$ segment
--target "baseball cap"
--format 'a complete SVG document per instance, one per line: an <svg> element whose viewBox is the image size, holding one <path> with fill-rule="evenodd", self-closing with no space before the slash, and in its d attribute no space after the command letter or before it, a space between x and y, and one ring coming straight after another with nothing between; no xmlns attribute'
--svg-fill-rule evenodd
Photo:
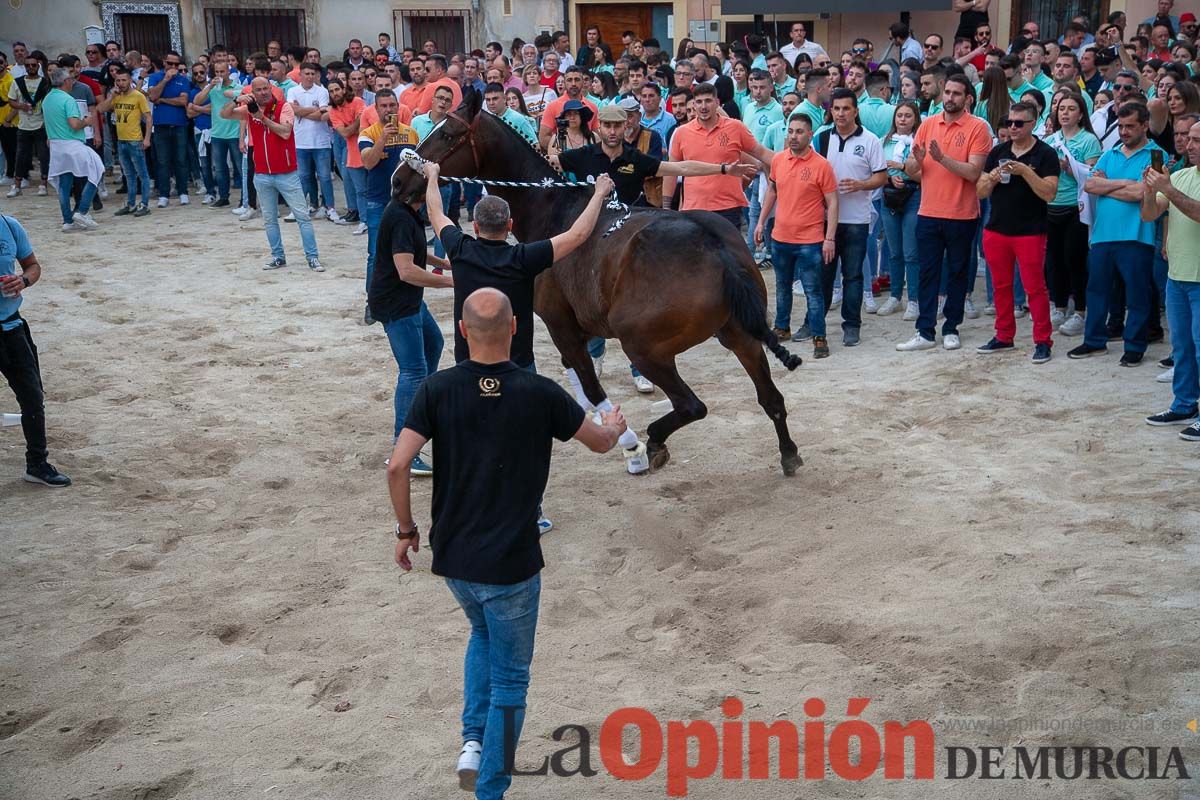
<svg viewBox="0 0 1200 800"><path fill-rule="evenodd" d="M621 108L619 103L617 104L611 104L601 107L598 114L598 118L600 122L619 122L624 123L626 120L626 114Z"/></svg>
<svg viewBox="0 0 1200 800"><path fill-rule="evenodd" d="M639 101L631 97L628 97L623 99L616 104L624 112L629 113L634 112L641 113L641 107Z"/></svg>
<svg viewBox="0 0 1200 800"><path fill-rule="evenodd" d="M1190 12L1184 12L1180 17L1180 22L1181 24L1190 22L1194 23L1198 21L1196 15Z"/></svg>

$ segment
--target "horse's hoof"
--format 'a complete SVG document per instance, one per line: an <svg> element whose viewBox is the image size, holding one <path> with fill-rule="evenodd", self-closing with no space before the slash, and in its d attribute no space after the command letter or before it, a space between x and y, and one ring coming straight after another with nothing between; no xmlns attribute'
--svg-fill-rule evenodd
<svg viewBox="0 0 1200 800"><path fill-rule="evenodd" d="M802 459L798 453L797 454L785 455L781 458L782 469L786 477L791 477L795 475L799 467L803 465Z"/></svg>
<svg viewBox="0 0 1200 800"><path fill-rule="evenodd" d="M650 471L653 472L658 470L665 466L670 460L670 455L669 451L665 445L656 445L652 443L648 445L648 451L650 458Z"/></svg>

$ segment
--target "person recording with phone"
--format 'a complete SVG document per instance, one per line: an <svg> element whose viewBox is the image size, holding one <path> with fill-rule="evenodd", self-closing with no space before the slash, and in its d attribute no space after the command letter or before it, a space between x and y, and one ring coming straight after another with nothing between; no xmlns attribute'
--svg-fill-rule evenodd
<svg viewBox="0 0 1200 800"><path fill-rule="evenodd" d="M326 271L319 259L315 235L297 169L296 146L292 135L295 118L292 106L276 97L267 78L258 76L252 80L250 94L238 96L236 103L225 104L219 115L226 119L238 119L246 122L252 143L254 163L254 182L263 214L267 238L271 251L271 258L263 267L267 271L287 267L278 218L278 202L281 194L292 211L299 228L308 265L313 272Z"/></svg>

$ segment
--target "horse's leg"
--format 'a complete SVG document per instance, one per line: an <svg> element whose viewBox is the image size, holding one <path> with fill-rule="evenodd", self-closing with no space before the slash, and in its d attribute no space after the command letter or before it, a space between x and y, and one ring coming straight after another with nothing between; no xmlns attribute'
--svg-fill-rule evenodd
<svg viewBox="0 0 1200 800"><path fill-rule="evenodd" d="M600 383L591 358L587 351L588 336L583 330L573 309L549 273L544 273L539 279L535 310L545 323L553 341L560 353L564 367L574 370L586 399L596 408L608 397Z"/></svg>
<svg viewBox="0 0 1200 800"><path fill-rule="evenodd" d="M787 476L792 476L803 462L799 455L797 446L791 438L786 422L787 414L783 396L774 383L767 358L761 342L756 340L743 330L732 318L718 331L717 336L722 345L735 354L750 377L756 389L758 403L774 423L778 439L783 472Z"/></svg>
<svg viewBox="0 0 1200 800"><path fill-rule="evenodd" d="M625 350L633 365L657 387L665 393L672 403L672 410L664 416L650 424L647 431L647 450L650 460L651 470L656 470L666 465L670 457L666 444L667 438L678 429L690 423L704 418L707 414L707 407L684 381L678 373L673 354L664 357L644 356Z"/></svg>

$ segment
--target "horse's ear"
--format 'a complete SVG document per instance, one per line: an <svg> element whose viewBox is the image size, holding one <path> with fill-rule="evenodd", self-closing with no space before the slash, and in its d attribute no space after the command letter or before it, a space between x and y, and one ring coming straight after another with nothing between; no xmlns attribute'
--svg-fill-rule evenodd
<svg viewBox="0 0 1200 800"><path fill-rule="evenodd" d="M471 88L464 92L463 101L459 108L458 112L466 121L471 122L480 111L482 107L482 93Z"/></svg>

